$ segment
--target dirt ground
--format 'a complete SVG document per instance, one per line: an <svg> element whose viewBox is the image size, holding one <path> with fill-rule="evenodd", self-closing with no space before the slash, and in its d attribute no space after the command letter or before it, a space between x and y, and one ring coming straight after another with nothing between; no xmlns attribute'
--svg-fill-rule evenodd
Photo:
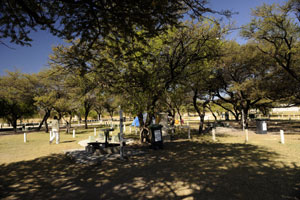
<svg viewBox="0 0 300 200"><path fill-rule="evenodd" d="M192 140L178 139L170 143L165 143L163 150L153 150L143 146L138 147L145 151L144 155L132 156L125 160L105 160L101 164L91 165L77 164L63 154L56 154L31 160L0 165L0 199L136 199L247 199L295 199L300 199L300 164L296 162L287 163L279 159L283 155L270 147L256 144L254 139L255 133L251 133L253 143L244 143L240 130L227 132L229 135L217 133L217 142L211 142L211 135L199 137L194 135ZM277 140L273 148L281 148ZM300 141L294 141L296 145L300 145Z"/></svg>

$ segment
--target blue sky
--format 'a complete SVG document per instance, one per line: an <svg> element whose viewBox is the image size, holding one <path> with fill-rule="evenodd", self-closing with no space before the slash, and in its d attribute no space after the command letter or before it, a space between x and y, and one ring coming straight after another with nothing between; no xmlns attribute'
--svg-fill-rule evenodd
<svg viewBox="0 0 300 200"><path fill-rule="evenodd" d="M6 75L5 70L12 71L19 70L24 73L36 73L43 69L47 67L48 59L48 55L51 54L51 47L64 43L60 39L52 35L46 31L40 31L38 32L33 32L32 34L33 42L31 43L32 47L24 47L15 45L9 43L9 40L3 40L6 44L13 48L13 49L8 48L0 44L0 75ZM237 26L241 26L250 22L251 16L251 9L261 5L265 3L269 4L276 3L282 4L288 0L210 0L209 6L216 10L224 10L228 9L240 13L233 16L230 21L235 21ZM236 31L230 35L230 39L236 39L238 42L243 43L243 39L238 37L238 33Z"/></svg>

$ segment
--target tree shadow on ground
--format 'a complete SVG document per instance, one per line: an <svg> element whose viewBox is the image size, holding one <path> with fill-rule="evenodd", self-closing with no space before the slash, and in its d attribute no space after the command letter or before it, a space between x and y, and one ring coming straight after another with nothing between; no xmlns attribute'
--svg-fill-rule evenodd
<svg viewBox="0 0 300 200"><path fill-rule="evenodd" d="M29 161L18 162L0 166L0 198L9 199L185 199L294 199L300 199L300 166L287 166L283 163L274 161L279 155L249 144L230 144L208 143L204 141L179 141L166 144L164 150L151 150L144 155L130 157L128 161L114 160L107 160L98 165L89 166L75 163L62 154L58 154Z"/></svg>

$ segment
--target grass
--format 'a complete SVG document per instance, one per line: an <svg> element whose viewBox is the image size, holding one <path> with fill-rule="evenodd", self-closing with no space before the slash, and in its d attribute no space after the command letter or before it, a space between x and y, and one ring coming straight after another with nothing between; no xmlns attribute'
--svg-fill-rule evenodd
<svg viewBox="0 0 300 200"><path fill-rule="evenodd" d="M24 145L22 135L0 137L0 146L1 158L5 153L13 156L24 154L26 148L38 157L27 161L9 162L0 165L0 198L7 199L268 199L300 199L300 166L299 153L300 139L299 135L286 136L286 145L279 144L278 135L262 135L250 134L248 143L244 143L244 135L240 134L230 135L217 135L217 142L211 142L211 136L198 137L194 135L192 140L181 139L165 144L165 149L154 151L141 146L147 154L130 157L128 161L114 160L106 160L99 165L89 166L75 163L62 154L50 154L59 153L64 149L78 147L76 142L93 134L93 128L86 132L82 132L75 141L62 143L58 145L48 145L49 135L44 136L42 132L29 134L29 143ZM72 141L73 137L62 134L61 141ZM8 142L17 144L19 148L8 149ZM44 149L44 153L38 152ZM181 133L180 137L186 136Z"/></svg>
<svg viewBox="0 0 300 200"><path fill-rule="evenodd" d="M286 164L292 164L294 163L300 166L300 135L285 135L285 144L281 144L280 141L280 135L273 135L269 134L263 135L250 133L249 135L249 139L247 143L247 144L257 146L263 149L265 149L271 152L275 152L279 155L276 158L277 161L281 161L285 163ZM236 136L224 137L218 137L218 134L216 135L218 142L228 144L244 144L245 142L245 136L246 135L241 132L240 134Z"/></svg>
<svg viewBox="0 0 300 200"><path fill-rule="evenodd" d="M81 128L76 130L76 136L77 137L73 138L72 134L66 134L65 131L61 131L60 138L60 144L58 145L55 144L55 140L52 144L49 144L49 133L41 132L32 132L27 134L27 143L24 143L24 135L22 134L0 136L0 163L8 163L26 160L34 159L39 157L57 153L62 153L64 150L84 148L78 144L79 141L88 139L90 136L94 136L94 127L90 127L90 128L86 130ZM118 130L117 129L111 134L117 134ZM99 127L97 130L97 135L99 132Z"/></svg>

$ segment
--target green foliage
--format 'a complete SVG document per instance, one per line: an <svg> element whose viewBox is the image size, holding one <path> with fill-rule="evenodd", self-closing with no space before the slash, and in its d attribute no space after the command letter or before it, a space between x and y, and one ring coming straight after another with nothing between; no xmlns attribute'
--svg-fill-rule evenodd
<svg viewBox="0 0 300 200"><path fill-rule="evenodd" d="M17 71L18 72L8 72L7 76L0 77L0 109L1 107L0 116L2 117L12 124L16 131L17 120L22 118L31 116L36 110L34 104L32 89L31 85L26 76Z"/></svg>
<svg viewBox="0 0 300 200"><path fill-rule="evenodd" d="M90 46L99 38L121 38L134 37L140 39L153 36L165 30L169 25L174 26L178 25L180 20L185 14L189 14L198 17L206 12L221 13L229 16L230 12L217 12L205 7L206 1L198 0L167 0L163 1L155 0L133 1L99 1L95 0L87 1L64 1L60 0L54 1L30 0L23 1L3 0L0 6L0 38L10 38L12 42L22 45L29 45L32 40L29 35L31 31L36 31L37 29L48 30L53 34L68 40L79 38L83 41L88 42ZM144 30L143 34L137 34L134 30Z"/></svg>
<svg viewBox="0 0 300 200"><path fill-rule="evenodd" d="M252 19L251 23L244 27L242 35L255 41L259 50L264 53L265 59L271 59L274 63L270 65L270 73L268 82L266 82L265 87L269 92L268 97L273 100L282 100L297 103L299 98L300 70L299 65L300 52L299 49L300 29L299 25L291 15L294 11L297 4L296 1L288 1L284 6L272 5L264 5L253 11L254 18Z"/></svg>

